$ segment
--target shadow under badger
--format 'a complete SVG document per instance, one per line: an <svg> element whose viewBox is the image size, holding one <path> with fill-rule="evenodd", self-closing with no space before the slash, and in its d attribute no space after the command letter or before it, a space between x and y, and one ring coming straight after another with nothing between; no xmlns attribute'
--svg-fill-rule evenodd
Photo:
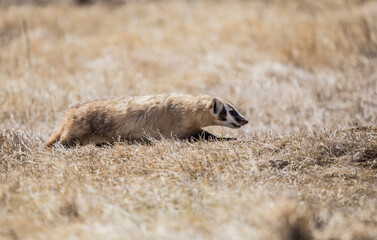
<svg viewBox="0 0 377 240"><path fill-rule="evenodd" d="M197 140L201 139L208 140L231 140L235 138L219 138L201 128L211 126L224 126L232 128L239 128L249 122L231 104L219 98L215 98L207 95L173 95L159 94L161 95L127 97L92 101L77 105L68 109L59 126L51 138L44 144L47 146L52 146L57 142L65 146L81 145L89 143L100 144L111 143L117 141L147 141L151 137L156 139L167 138L174 138L192 140Z"/></svg>

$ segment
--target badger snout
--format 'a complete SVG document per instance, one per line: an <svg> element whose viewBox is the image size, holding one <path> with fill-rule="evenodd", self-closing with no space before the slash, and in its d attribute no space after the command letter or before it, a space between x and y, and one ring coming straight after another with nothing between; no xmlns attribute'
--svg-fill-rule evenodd
<svg viewBox="0 0 377 240"><path fill-rule="evenodd" d="M235 128L240 128L241 126L246 125L249 121L243 118L241 119L237 119L236 122L238 123L231 123L232 126L230 127Z"/></svg>
<svg viewBox="0 0 377 240"><path fill-rule="evenodd" d="M249 121L245 119L240 119L239 121L238 119L238 124L242 126L247 124Z"/></svg>

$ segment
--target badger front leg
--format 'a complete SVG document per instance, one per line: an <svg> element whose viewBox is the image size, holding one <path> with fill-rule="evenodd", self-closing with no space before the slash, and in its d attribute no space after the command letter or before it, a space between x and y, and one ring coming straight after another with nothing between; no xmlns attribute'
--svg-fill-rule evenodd
<svg viewBox="0 0 377 240"><path fill-rule="evenodd" d="M211 140L223 141L238 140L235 138L226 138L218 137L206 131L202 130L194 134L192 134L189 138L189 140L193 142L201 140L213 141Z"/></svg>

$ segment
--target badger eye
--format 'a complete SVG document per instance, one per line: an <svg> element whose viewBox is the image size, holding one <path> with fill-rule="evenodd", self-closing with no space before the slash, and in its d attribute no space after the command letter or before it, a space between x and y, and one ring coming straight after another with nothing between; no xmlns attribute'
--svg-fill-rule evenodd
<svg viewBox="0 0 377 240"><path fill-rule="evenodd" d="M233 116L237 115L236 114L236 111L234 110L230 110L229 113Z"/></svg>

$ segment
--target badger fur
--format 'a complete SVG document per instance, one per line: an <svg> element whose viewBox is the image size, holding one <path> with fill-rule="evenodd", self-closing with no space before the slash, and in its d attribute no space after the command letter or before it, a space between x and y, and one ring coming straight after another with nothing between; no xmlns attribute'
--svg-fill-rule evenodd
<svg viewBox="0 0 377 240"><path fill-rule="evenodd" d="M230 140L227 138L219 138L201 129L207 126L224 126L232 128L239 128L249 122L230 104L220 98L216 98L206 95L171 95L161 94L159 95L128 97L91 101L71 107L66 113L61 123L51 138L44 145L51 146L57 142L65 146L70 146L78 144L82 145L89 143L101 144L127 140L134 141L141 141L146 140L151 137L156 139L167 138L173 138L193 140L206 139Z"/></svg>

